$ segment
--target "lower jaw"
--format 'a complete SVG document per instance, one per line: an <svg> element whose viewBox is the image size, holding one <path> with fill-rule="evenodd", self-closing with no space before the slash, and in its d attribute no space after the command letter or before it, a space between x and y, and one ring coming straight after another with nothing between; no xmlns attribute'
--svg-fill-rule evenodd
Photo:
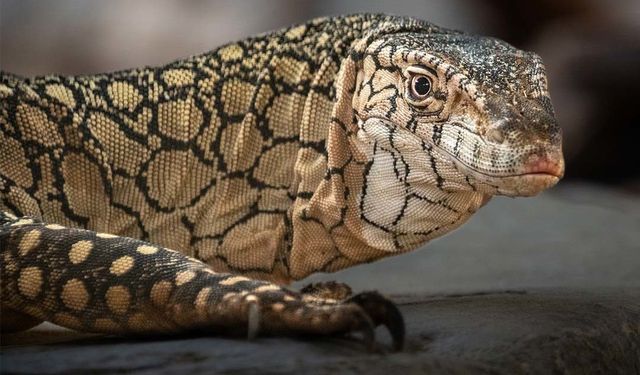
<svg viewBox="0 0 640 375"><path fill-rule="evenodd" d="M557 176L549 174L537 173L514 176L502 177L495 177L487 178L487 176L479 177L478 180L492 186L497 187L497 189L494 194L515 197L527 197L534 196L547 189L555 185L559 182L560 178Z"/></svg>

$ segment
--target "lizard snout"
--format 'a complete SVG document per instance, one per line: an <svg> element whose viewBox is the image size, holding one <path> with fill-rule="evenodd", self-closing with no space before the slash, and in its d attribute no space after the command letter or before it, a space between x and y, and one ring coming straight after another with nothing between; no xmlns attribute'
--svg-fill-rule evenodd
<svg viewBox="0 0 640 375"><path fill-rule="evenodd" d="M536 173L543 174L549 174L556 177L561 178L564 174L564 160L561 155L560 158L546 156L530 155L525 166L525 174L532 174Z"/></svg>
<svg viewBox="0 0 640 375"><path fill-rule="evenodd" d="M525 162L524 169L524 174L548 174L560 178L564 175L564 160L560 151L555 153L546 153L542 155L536 154L530 155Z"/></svg>

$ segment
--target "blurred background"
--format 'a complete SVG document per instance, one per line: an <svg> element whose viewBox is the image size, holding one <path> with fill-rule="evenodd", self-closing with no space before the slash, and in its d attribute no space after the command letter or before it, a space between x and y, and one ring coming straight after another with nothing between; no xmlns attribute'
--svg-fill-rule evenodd
<svg viewBox="0 0 640 375"><path fill-rule="evenodd" d="M564 132L564 150L567 163L566 177L557 187L535 199L496 199L459 230L427 246L428 250L386 260L337 275L315 277L348 281L358 288L379 288L389 292L428 291L536 286L605 286L640 285L640 63L640 0L536 0L522 1L500 0L379 0L335 0L313 1L277 0L216 1L200 0L65 0L47 1L25 0L0 0L0 66L3 70L27 76L55 73L66 74L98 73L146 65L157 65L210 50L224 43L319 16L361 12L379 12L415 16L446 27L500 38L520 48L537 52L546 63L551 94L559 122ZM390 283L387 276L380 275L394 275L396 282Z"/></svg>
<svg viewBox="0 0 640 375"><path fill-rule="evenodd" d="M219 1L197 0L63 0L49 1L27 0L0 0L0 63L3 70L27 76L53 73L72 74L105 72L144 65L156 65L210 50L221 44L253 34L290 25L318 16L360 12L380 12L414 16L447 27L501 38L520 48L537 52L544 58L549 75L550 89L559 121L564 131L567 180L580 179L613 186L640 195L640 113L638 106L640 83L640 1L634 0L534 0L525 2L505 0L418 0L402 1L336 0L314 1L281 0Z"/></svg>

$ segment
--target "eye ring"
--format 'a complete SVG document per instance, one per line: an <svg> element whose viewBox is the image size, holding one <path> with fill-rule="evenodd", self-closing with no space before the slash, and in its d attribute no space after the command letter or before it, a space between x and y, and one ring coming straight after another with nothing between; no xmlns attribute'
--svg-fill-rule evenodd
<svg viewBox="0 0 640 375"><path fill-rule="evenodd" d="M419 101L426 99L432 92L433 83L431 78L424 74L416 74L411 77L410 85L409 86L411 98L414 100Z"/></svg>

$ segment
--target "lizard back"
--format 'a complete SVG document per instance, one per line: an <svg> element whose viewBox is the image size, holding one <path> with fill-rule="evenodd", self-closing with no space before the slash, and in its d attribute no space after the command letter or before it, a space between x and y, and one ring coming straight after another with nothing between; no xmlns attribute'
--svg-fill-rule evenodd
<svg viewBox="0 0 640 375"><path fill-rule="evenodd" d="M0 88L0 177L1 207L20 215L33 215L47 222L146 240L207 261L217 270L255 271L269 274L290 243L291 205L298 196L309 197L326 174L326 138L335 98L335 77L352 43L373 25L393 18L386 16L365 15L322 19L226 45L210 52L163 66L87 76L46 76L28 80L2 73Z"/></svg>

